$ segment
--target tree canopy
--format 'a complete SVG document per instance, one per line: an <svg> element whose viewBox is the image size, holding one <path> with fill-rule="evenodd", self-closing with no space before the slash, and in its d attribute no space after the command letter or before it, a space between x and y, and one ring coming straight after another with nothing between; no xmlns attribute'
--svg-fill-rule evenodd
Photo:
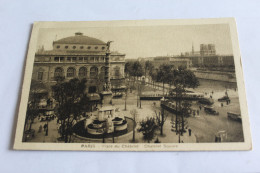
<svg viewBox="0 0 260 173"><path fill-rule="evenodd" d="M86 79L82 79L80 80L76 78L74 78L67 82L57 82L53 87L52 85L53 96L55 100L59 103L58 109L56 111L58 118L61 122L61 134L64 139L65 137L65 142L69 142L70 141L68 137L72 134L72 124L74 120L76 120L83 110L84 110L86 102L89 99L86 99L85 91L86 87Z"/></svg>

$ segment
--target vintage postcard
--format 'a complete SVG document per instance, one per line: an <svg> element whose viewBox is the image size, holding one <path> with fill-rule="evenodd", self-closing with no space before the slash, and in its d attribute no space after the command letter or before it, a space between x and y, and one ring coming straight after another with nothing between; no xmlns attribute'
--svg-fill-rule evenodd
<svg viewBox="0 0 260 173"><path fill-rule="evenodd" d="M247 105L241 60L235 20L231 18L221 19L163 20L119 21L72 22L35 22L33 26L26 63L20 101L14 148L21 150L75 150L98 151L194 151L217 150L251 150L252 146Z"/></svg>

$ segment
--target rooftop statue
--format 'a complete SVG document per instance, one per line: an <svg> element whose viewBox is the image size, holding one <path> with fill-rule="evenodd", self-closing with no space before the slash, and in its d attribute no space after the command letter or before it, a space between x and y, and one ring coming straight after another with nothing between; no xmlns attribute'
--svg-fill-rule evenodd
<svg viewBox="0 0 260 173"><path fill-rule="evenodd" d="M110 51L110 44L114 41L108 41L107 44L107 51Z"/></svg>

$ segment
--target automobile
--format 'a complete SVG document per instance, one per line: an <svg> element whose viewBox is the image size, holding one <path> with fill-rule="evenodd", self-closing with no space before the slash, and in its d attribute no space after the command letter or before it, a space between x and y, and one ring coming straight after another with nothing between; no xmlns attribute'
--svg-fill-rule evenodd
<svg viewBox="0 0 260 173"><path fill-rule="evenodd" d="M216 110L214 110L213 106L204 106L204 110L207 114L218 115L219 115L219 111L218 113Z"/></svg>
<svg viewBox="0 0 260 173"><path fill-rule="evenodd" d="M214 104L214 100L210 98L200 98L198 101L198 103L208 105L210 105Z"/></svg>
<svg viewBox="0 0 260 173"><path fill-rule="evenodd" d="M224 96L218 99L219 102L223 102L230 101L229 97L228 96Z"/></svg>
<svg viewBox="0 0 260 173"><path fill-rule="evenodd" d="M241 115L240 114L231 112L227 112L227 117L230 119L241 122Z"/></svg>

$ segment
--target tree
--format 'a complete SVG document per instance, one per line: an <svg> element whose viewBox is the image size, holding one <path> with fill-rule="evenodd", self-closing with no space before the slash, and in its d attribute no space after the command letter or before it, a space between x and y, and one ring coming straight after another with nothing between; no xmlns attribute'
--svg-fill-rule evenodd
<svg viewBox="0 0 260 173"><path fill-rule="evenodd" d="M86 88L86 79L84 79L80 80L75 78L67 82L58 82L53 86L52 87L53 95L54 99L58 102L59 105L57 110L56 111L57 116L58 114L58 118L61 122L61 128L60 132L62 137L65 141L66 143L71 141L72 130L73 124L77 119L84 109L85 107L86 101L88 101L84 92Z"/></svg>
<svg viewBox="0 0 260 173"><path fill-rule="evenodd" d="M143 134L143 138L148 141L149 144L151 140L154 139L155 135L155 132L158 127L156 123L156 122L155 118L151 117L147 117L147 119L141 121L140 124L141 127L138 130L138 132L142 132Z"/></svg>
<svg viewBox="0 0 260 173"><path fill-rule="evenodd" d="M31 83L29 97L27 106L27 110L25 120L24 129L24 133L27 131L30 132L31 130L32 124L36 116L40 113L39 106L40 101L46 96L48 95L47 87L42 83L35 80L32 80ZM24 136L23 141L26 141L26 135L24 134ZM29 128L28 126L29 124Z"/></svg>
<svg viewBox="0 0 260 173"><path fill-rule="evenodd" d="M157 78L158 70L159 69L151 68L149 72L149 74L151 78L153 83L153 87L155 88L155 82L157 82Z"/></svg>
<svg viewBox="0 0 260 173"><path fill-rule="evenodd" d="M130 93L132 89L135 89L134 85L137 77L139 77L143 76L144 72L143 71L143 67L141 63L138 61L134 61L136 62L127 62L125 65L125 71L126 77L130 78L133 77L134 81L133 85L131 86L130 87Z"/></svg>
<svg viewBox="0 0 260 173"><path fill-rule="evenodd" d="M157 79L158 81L163 83L163 96L164 94L164 84L166 83L170 84L168 83L172 83L173 78L173 74L174 66L172 65L167 64L163 64L159 66L158 74L157 75Z"/></svg>
<svg viewBox="0 0 260 173"><path fill-rule="evenodd" d="M139 61L135 61L132 66L131 74L130 75L135 77L137 77L135 78L140 77L144 75L143 67L142 65Z"/></svg>
<svg viewBox="0 0 260 173"><path fill-rule="evenodd" d="M132 114L133 120L133 135L132 142L135 142L135 135L136 121L136 117L138 113L136 110L137 109L134 109L130 111L131 116Z"/></svg>
<svg viewBox="0 0 260 173"><path fill-rule="evenodd" d="M163 109L162 110L162 111L157 113L155 109L156 119L157 126L161 127L160 128L160 135L163 136L163 127L168 115L168 114L165 113Z"/></svg>
<svg viewBox="0 0 260 173"><path fill-rule="evenodd" d="M147 76L147 72L149 75L149 71L154 68L154 67L151 61L146 61L145 64L145 68L144 66L145 74L144 72L145 76L146 78Z"/></svg>
<svg viewBox="0 0 260 173"><path fill-rule="evenodd" d="M126 78L130 76L131 73L132 75L132 67L133 63L131 62L127 62L126 61L124 70L126 77Z"/></svg>
<svg viewBox="0 0 260 173"><path fill-rule="evenodd" d="M184 115L186 115L190 108L190 105L186 102L183 103L183 97L186 93L186 88L195 88L199 86L199 81L198 79L192 71L182 67L178 67L180 68L174 70L173 73L174 78L173 83L176 88L175 89L176 108L176 132L178 131L177 127L178 121L178 112L181 112L182 126L181 134L183 134L184 128Z"/></svg>

